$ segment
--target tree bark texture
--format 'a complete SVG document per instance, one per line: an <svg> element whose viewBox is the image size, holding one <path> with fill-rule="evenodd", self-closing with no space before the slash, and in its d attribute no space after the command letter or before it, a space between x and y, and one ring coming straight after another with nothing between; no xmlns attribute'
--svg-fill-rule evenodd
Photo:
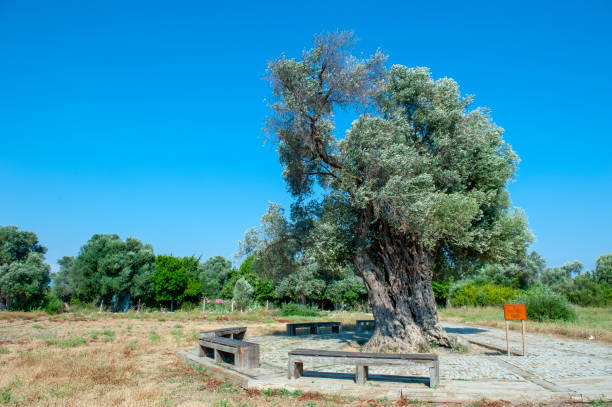
<svg viewBox="0 0 612 407"><path fill-rule="evenodd" d="M394 234L386 226L378 229L378 240L367 250L360 250L355 254L354 263L366 286L376 326L373 335L364 348L369 351L417 352L433 342L443 346L450 346L449 337L438 321L436 305L431 285L432 277L431 265L433 256L419 242L408 235Z"/></svg>

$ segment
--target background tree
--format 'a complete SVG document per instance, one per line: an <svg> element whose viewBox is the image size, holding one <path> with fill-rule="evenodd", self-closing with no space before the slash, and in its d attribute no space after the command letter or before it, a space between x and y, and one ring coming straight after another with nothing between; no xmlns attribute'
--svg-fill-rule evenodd
<svg viewBox="0 0 612 407"><path fill-rule="evenodd" d="M526 249L531 237L526 231L526 222L521 212L509 210L510 202L505 186L514 173L519 158L502 139L502 131L482 109L470 110L471 97L461 97L456 82L447 78L434 81L426 68L411 69L395 64L388 73L384 65L386 58L380 51L364 61L351 56L352 33L337 33L315 38L312 50L304 52L301 61L283 56L269 64L268 74L276 101L270 106L272 113L267 122L267 131L276 143L286 182L293 195L300 199L313 195L315 182L324 196L333 197L340 212L348 214L346 218L330 218L326 228L335 230L332 241L346 241L357 274L363 279L377 324L374 334L366 346L369 350L386 349L414 351L424 342L434 341L447 346L450 341L439 323L431 283L436 258L495 262ZM362 113L343 138L334 136L334 109L353 107Z"/></svg>
<svg viewBox="0 0 612 407"><path fill-rule="evenodd" d="M189 279L185 263L180 258L164 255L158 255L155 259L156 269L152 277L155 289L155 299L160 302L167 304L173 309L175 303L181 302L185 296L185 292L188 287Z"/></svg>
<svg viewBox="0 0 612 407"><path fill-rule="evenodd" d="M187 283L187 287L185 288L184 295L183 299L192 302L198 302L202 297L204 293L203 286L200 281L199 277L200 273L199 269L200 267L200 263L199 259L194 256L180 258L184 265L188 280Z"/></svg>
<svg viewBox="0 0 612 407"><path fill-rule="evenodd" d="M229 274L232 268L232 263L228 260L221 256L215 256L208 259L206 262L200 263L198 270L199 272L199 280L203 287L205 295L211 298L220 298L222 289L229 276Z"/></svg>
<svg viewBox="0 0 612 407"><path fill-rule="evenodd" d="M73 283L72 274L73 273L72 268L75 258L72 256L64 256L57 261L60 267L58 272L52 275L53 284L52 289L54 296L64 302L68 302L69 303L72 297L76 293L76 289Z"/></svg>
<svg viewBox="0 0 612 407"><path fill-rule="evenodd" d="M107 304L111 304L114 296L131 297L146 300L150 299L154 293L151 278L155 269L155 258L151 244L143 245L140 240L129 237L123 242L118 235L95 234L80 250L72 266L71 274L77 298L86 302L103 300Z"/></svg>
<svg viewBox="0 0 612 407"><path fill-rule="evenodd" d="M254 289L248 281L243 277L237 280L233 290L233 298L236 302L238 307L242 310L249 306L253 299Z"/></svg>
<svg viewBox="0 0 612 407"><path fill-rule="evenodd" d="M12 309L27 310L42 305L50 281L49 266L44 263L44 254L47 249L40 244L35 233L27 231L20 231L16 226L0 226L0 309Z"/></svg>
<svg viewBox="0 0 612 407"><path fill-rule="evenodd" d="M596 261L596 265L595 269L594 274L595 279L600 282L605 283L612 287L612 253L608 253L600 256Z"/></svg>
<svg viewBox="0 0 612 407"><path fill-rule="evenodd" d="M543 271L542 271L540 279L542 283L547 286L553 291L559 294L565 294L570 291L573 283L572 278L582 273L583 269L582 263L575 261L573 262L569 262L559 267L553 267L547 268Z"/></svg>

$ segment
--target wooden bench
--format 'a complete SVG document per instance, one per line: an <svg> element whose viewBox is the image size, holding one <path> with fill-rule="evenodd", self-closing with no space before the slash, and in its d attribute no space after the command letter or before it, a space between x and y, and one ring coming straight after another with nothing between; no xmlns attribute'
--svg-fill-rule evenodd
<svg viewBox="0 0 612 407"><path fill-rule="evenodd" d="M214 359L215 362L224 362L232 364L239 368L255 368L259 367L259 357L260 353L258 344L219 336L207 336L200 337L198 341L200 357L208 357Z"/></svg>
<svg viewBox="0 0 612 407"><path fill-rule="evenodd" d="M223 337L240 340L244 339L247 329L246 327L229 327L227 328L223 328L214 330L206 331L201 331L199 336L200 338L214 336Z"/></svg>
<svg viewBox="0 0 612 407"><path fill-rule="evenodd" d="M356 323L356 331L359 331L366 330L366 328L370 329L374 329L376 325L376 324L375 320L357 320Z"/></svg>
<svg viewBox="0 0 612 407"><path fill-rule="evenodd" d="M332 333L340 333L342 330L342 322L307 322L303 323L290 323L286 324L286 328L287 336L296 336L296 329L306 328L310 328L310 334L319 334L321 328L326 327L330 327Z"/></svg>
<svg viewBox="0 0 612 407"><path fill-rule="evenodd" d="M368 366L407 365L416 363L428 365L430 371L430 377L429 384L431 388L439 385L439 363L438 356L433 354L401 354L367 353L335 351L304 349L296 349L288 353L288 379L296 379L303 375L303 366L304 362L309 362L319 364L331 364L356 365L356 384L363 384L368 380Z"/></svg>

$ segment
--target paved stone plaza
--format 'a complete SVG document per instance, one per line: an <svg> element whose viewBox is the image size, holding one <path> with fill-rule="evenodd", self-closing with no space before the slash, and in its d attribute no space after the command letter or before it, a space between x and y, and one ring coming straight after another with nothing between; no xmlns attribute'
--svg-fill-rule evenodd
<svg viewBox="0 0 612 407"><path fill-rule="evenodd" d="M453 353L445 349L433 349L440 357L440 387L433 389L428 387L428 372L417 365L408 368L371 366L370 378L364 386L353 383L355 366L305 365L304 377L294 381L287 380L287 354L290 350L298 348L357 351L359 344L368 340L369 334L347 331L340 334L303 335L289 337L284 335L250 336L246 340L260 344L261 358L261 367L257 369L239 370L216 366L211 361L198 358L196 350L180 352L180 356L193 362L202 363L211 368L213 372L235 380L248 387L261 388L283 388L339 394L361 398L386 398L393 399L401 397L437 401L461 401L485 398L519 401L578 400L612 400L612 346L586 341L575 341L527 333L527 357L519 356L522 351L520 332L511 332L512 352L519 355L507 356L501 350L505 349L505 331L493 328L470 326L452 323L442 323L449 333L463 337L473 343L472 351L466 354Z"/></svg>

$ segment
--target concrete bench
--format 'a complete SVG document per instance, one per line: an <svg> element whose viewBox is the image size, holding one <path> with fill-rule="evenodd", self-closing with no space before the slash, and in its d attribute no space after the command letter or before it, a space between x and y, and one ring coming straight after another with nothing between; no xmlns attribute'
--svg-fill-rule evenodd
<svg viewBox="0 0 612 407"><path fill-rule="evenodd" d="M204 337L200 337L198 341L200 357L208 357L214 359L215 362L223 362L232 364L238 368L255 368L259 367L259 358L260 352L258 344L219 336L208 336Z"/></svg>
<svg viewBox="0 0 612 407"><path fill-rule="evenodd" d="M330 327L332 333L340 333L342 330L342 322L306 322L304 323L290 323L286 324L286 328L287 336L294 336L297 334L296 331L298 329L305 328L309 328L310 334L319 334L322 327Z"/></svg>
<svg viewBox="0 0 612 407"><path fill-rule="evenodd" d="M333 351L306 349L296 349L288 353L288 379L298 379L303 373L303 364L306 362L322 365L331 365L335 364L346 365L355 365L356 369L356 384L363 384L368 380L368 366L407 365L416 363L421 364L425 364L430 370L430 387L434 387L439 385L439 363L438 356L433 354L394 354Z"/></svg>
<svg viewBox="0 0 612 407"><path fill-rule="evenodd" d="M200 338L214 336L223 337L240 340L244 339L247 329L246 327L229 327L227 328L222 328L214 330L206 331L201 331L199 336Z"/></svg>
<svg viewBox="0 0 612 407"><path fill-rule="evenodd" d="M375 320L357 320L356 323L355 328L356 326L356 331L362 331L368 329L374 329L376 325L376 324Z"/></svg>

